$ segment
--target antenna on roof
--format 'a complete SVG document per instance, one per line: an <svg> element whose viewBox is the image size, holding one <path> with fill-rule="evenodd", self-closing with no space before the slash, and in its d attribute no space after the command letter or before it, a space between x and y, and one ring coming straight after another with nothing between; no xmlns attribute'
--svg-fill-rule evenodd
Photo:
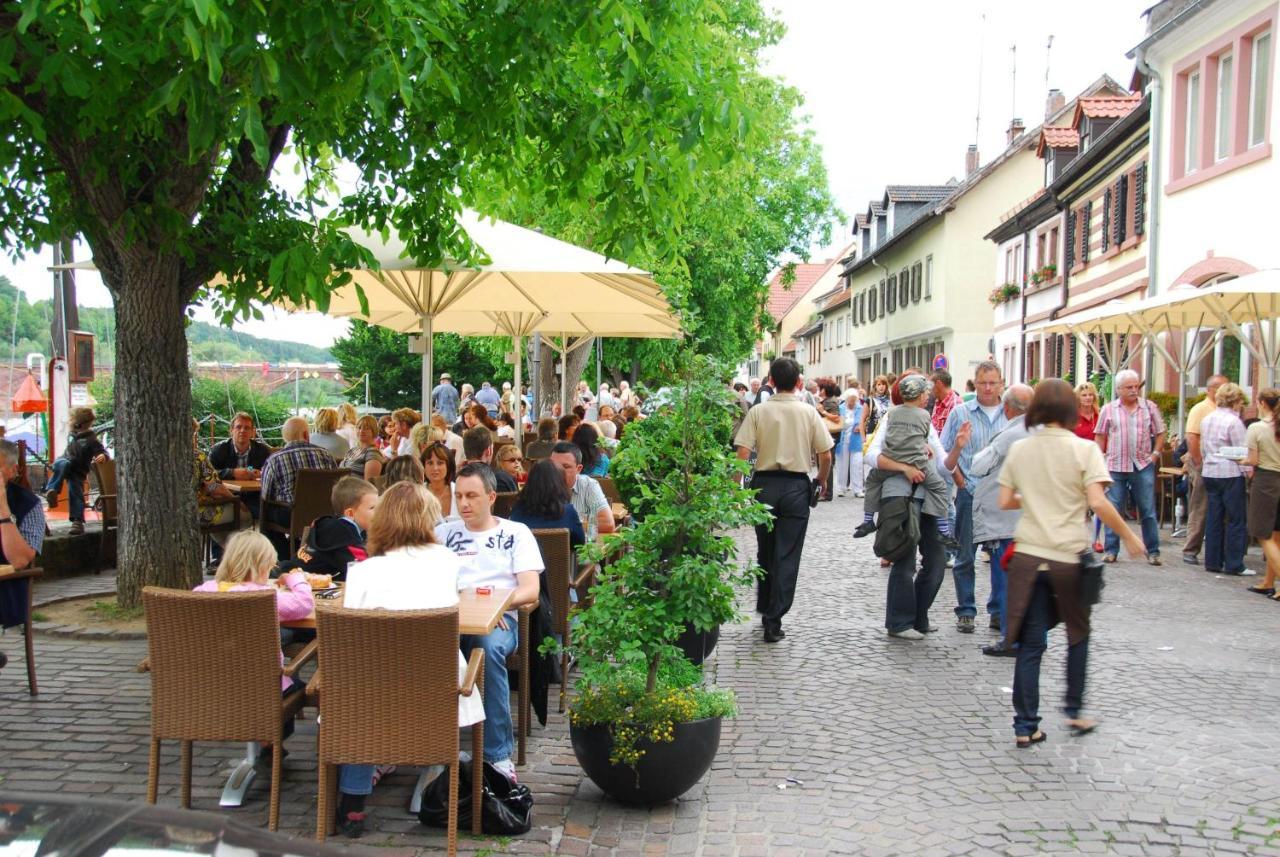
<svg viewBox="0 0 1280 857"><path fill-rule="evenodd" d="M1011 73L1012 78L1011 93L1011 116L1017 116L1016 97L1016 83L1017 69L1016 42L1010 46L1012 70Z"/></svg>
<svg viewBox="0 0 1280 857"><path fill-rule="evenodd" d="M983 12L981 16L980 35L978 80L977 107L975 119L975 134L974 141L975 147L979 141L980 131L981 105L983 77L983 68L985 33L985 26L986 16Z"/></svg>
<svg viewBox="0 0 1280 857"><path fill-rule="evenodd" d="M1046 52L1045 79L1045 87L1046 93L1050 90L1050 84L1051 51L1053 43L1054 36L1050 34L1047 41Z"/></svg>

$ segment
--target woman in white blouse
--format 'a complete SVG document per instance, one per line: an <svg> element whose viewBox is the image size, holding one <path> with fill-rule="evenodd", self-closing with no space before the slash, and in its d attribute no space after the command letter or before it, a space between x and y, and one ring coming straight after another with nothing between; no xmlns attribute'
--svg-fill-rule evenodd
<svg viewBox="0 0 1280 857"><path fill-rule="evenodd" d="M350 567L345 584L344 609L424 610L449 607L458 604L458 576L461 563L454 553L436 542L435 527L442 517L439 504L422 483L401 482L389 487L380 499L368 532L369 559ZM375 767L371 765L340 765L338 823L342 832L351 837L363 830L364 798L372 792ZM478 693L467 697L459 696L459 726L467 726L484 720L483 700ZM458 653L459 683L466 673L466 660Z"/></svg>

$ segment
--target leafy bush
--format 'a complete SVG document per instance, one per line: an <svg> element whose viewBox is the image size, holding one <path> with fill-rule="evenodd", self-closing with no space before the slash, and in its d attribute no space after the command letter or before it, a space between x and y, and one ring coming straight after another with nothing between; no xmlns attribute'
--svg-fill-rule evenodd
<svg viewBox="0 0 1280 857"><path fill-rule="evenodd" d="M642 754L639 739L670 740L672 723L732 712L732 697L696 687L702 671L689 663L674 642L689 627L705 632L735 618L735 587L751 583L760 572L754 565L740 566L730 529L768 522L768 512L738 480L749 468L729 452L736 407L732 391L718 381L722 369L706 358L685 355L666 401L654 416L630 427L610 469L637 521L635 525L581 550L582 559L594 562L612 556L592 590L592 604L579 614L571 646L583 669L571 715L573 722L607 724L614 737L614 757L632 765Z"/></svg>

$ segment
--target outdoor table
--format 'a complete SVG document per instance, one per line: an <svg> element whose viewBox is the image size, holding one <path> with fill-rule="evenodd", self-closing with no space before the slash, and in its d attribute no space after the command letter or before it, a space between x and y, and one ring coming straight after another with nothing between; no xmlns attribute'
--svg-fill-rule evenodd
<svg viewBox="0 0 1280 857"><path fill-rule="evenodd" d="M511 589L497 589L490 595L479 595L473 590L459 591L459 633L469 635L484 635L492 632L509 606L515 590ZM228 777L220 801L221 807L237 807L242 805L245 796L256 776L256 765L260 752L257 742L247 742L245 755ZM316 629L316 621L314 611L311 616L299 620L281 623L281 627L299 629ZM413 792L415 801L420 801L427 773L425 770ZM333 606L343 606L343 593L341 589L336 597L322 600Z"/></svg>
<svg viewBox="0 0 1280 857"><path fill-rule="evenodd" d="M248 480L223 480L222 483L234 495L261 493L261 479L250 479Z"/></svg>

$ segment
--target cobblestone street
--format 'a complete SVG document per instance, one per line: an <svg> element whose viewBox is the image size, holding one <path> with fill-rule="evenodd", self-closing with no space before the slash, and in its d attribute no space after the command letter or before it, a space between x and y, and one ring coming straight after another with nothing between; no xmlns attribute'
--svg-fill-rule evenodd
<svg viewBox="0 0 1280 857"><path fill-rule="evenodd" d="M1126 562L1109 569L1104 602L1095 612L1086 711L1101 721L1097 733L1072 739L1055 711L1061 694L1065 645L1061 630L1052 633L1041 684L1047 742L1028 750L1014 749L1010 700L1013 660L983 657L979 648L995 638L982 621L975 635L957 634L952 616L955 594L948 574L932 614L939 631L916 643L888 639L883 628L885 575L866 542L850 538L860 501L845 499L820 505L811 523L796 603L781 644L765 645L756 620L724 629L711 669L718 683L738 691L741 716L727 724L711 775L678 803L649 810L624 808L609 802L578 772L561 715L533 731L529 765L519 775L535 792L537 820L530 835L507 841L460 839L465 852L593 855L1033 854L1043 852L1134 854L1280 854L1280 766L1276 765L1280 686L1274 651L1280 604L1243 591L1255 578L1221 578L1182 564L1177 543L1165 544L1163 569ZM0 737L0 792L79 793L142 801L146 783L149 683L133 669L146 650L144 641L37 637L41 695L33 702L26 694L20 635L0 637L11 664L0 675L0 699L6 722ZM421 827L403 810L414 774L403 770L385 780L372 797L372 830L361 843L409 850L442 848L442 837ZM314 710L289 742L280 830L309 837L315 824ZM193 808L215 812L223 778L239 748L199 745L195 754ZM178 747L170 745L161 768L162 803L177 805ZM266 827L266 779L262 777L236 819ZM985 567L979 566L978 604L986 599ZM754 536L742 537L743 556L754 556Z"/></svg>

